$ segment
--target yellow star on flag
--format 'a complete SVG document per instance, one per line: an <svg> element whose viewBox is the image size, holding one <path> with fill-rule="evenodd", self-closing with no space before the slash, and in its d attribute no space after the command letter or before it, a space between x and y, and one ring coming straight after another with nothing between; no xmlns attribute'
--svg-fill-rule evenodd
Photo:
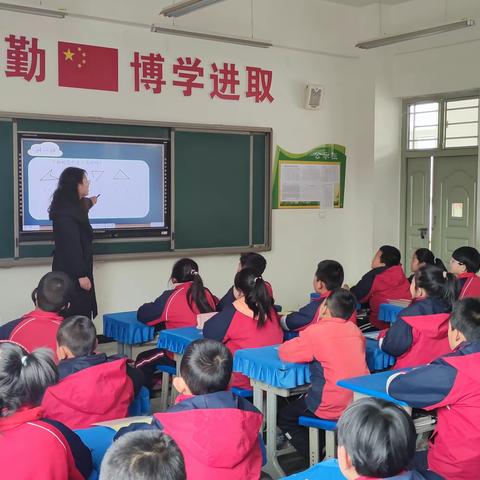
<svg viewBox="0 0 480 480"><path fill-rule="evenodd" d="M74 52L72 52L69 48L68 50L63 52L63 53L65 56L65 60L68 60L73 61Z"/></svg>

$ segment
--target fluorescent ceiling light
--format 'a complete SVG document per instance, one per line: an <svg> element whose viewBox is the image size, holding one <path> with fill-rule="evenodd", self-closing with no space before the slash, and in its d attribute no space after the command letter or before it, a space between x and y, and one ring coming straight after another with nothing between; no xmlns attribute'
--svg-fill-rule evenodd
<svg viewBox="0 0 480 480"><path fill-rule="evenodd" d="M232 36L228 36L219 34L195 31L182 29L171 27L167 27L156 25L151 25L151 32L160 33L201 39L226 43L230 43L262 48L267 48L272 46L272 43L268 41L258 40L253 38Z"/></svg>
<svg viewBox="0 0 480 480"><path fill-rule="evenodd" d="M184 0L163 9L159 14L169 17L178 17L187 14L191 12L205 7L219 2L224 0Z"/></svg>
<svg viewBox="0 0 480 480"><path fill-rule="evenodd" d="M475 25L475 20L471 19L466 19L464 20L429 28L391 36L386 36L371 40L357 43L355 47L363 49L367 49L380 47L414 39L438 34L473 26Z"/></svg>
<svg viewBox="0 0 480 480"><path fill-rule="evenodd" d="M65 18L68 13L57 10L52 10L40 8L19 5L6 3L0 3L0 10L4 10L19 13L30 14L44 16L56 18Z"/></svg>

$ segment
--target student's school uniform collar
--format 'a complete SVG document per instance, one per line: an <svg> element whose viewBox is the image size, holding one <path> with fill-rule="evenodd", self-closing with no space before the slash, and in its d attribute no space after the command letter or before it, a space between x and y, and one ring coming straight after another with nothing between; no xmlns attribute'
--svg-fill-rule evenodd
<svg viewBox="0 0 480 480"><path fill-rule="evenodd" d="M472 272L463 272L457 276L458 279L465 278L471 278L476 276L476 273Z"/></svg>
<svg viewBox="0 0 480 480"><path fill-rule="evenodd" d="M8 430L13 429L21 425L31 421L37 420L43 417L43 409L40 407L35 407L31 408L27 407L22 407L10 416L0 417L0 432Z"/></svg>
<svg viewBox="0 0 480 480"><path fill-rule="evenodd" d="M45 311L39 308L37 308L27 313L21 318L46 318L56 320L63 321L64 317L63 317L56 312L51 312Z"/></svg>
<svg viewBox="0 0 480 480"><path fill-rule="evenodd" d="M326 322L344 324L350 321L347 318L347 320L342 318L336 317L324 317L319 319L319 323L324 321Z"/></svg>
<svg viewBox="0 0 480 480"><path fill-rule="evenodd" d="M173 289L175 290L183 288L188 287L194 282L190 281L187 281L189 282L185 282L173 283Z"/></svg>
<svg viewBox="0 0 480 480"><path fill-rule="evenodd" d="M313 301L320 302L322 302L331 295L331 291L329 291L319 294L319 297L313 299Z"/></svg>

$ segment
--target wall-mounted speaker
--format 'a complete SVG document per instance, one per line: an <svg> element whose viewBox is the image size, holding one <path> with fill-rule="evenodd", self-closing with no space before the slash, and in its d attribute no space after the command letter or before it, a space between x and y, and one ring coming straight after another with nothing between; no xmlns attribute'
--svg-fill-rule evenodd
<svg viewBox="0 0 480 480"><path fill-rule="evenodd" d="M305 95L305 108L312 110L318 110L320 107L323 99L324 93L324 88L319 85L307 85Z"/></svg>

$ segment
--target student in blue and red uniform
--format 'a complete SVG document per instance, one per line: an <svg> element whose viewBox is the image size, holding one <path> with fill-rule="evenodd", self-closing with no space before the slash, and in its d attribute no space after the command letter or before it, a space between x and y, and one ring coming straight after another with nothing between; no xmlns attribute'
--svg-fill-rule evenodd
<svg viewBox="0 0 480 480"><path fill-rule="evenodd" d="M29 351L43 347L53 350L56 360L56 333L64 318L62 314L68 309L72 283L68 275L58 271L48 273L42 277L37 287L32 293L32 300L35 306L34 310L24 315L19 319L7 323L0 327L0 339L13 341L19 343Z"/></svg>
<svg viewBox="0 0 480 480"><path fill-rule="evenodd" d="M399 312L397 321L393 323L380 340L381 349L387 353L398 358L393 368L405 368L429 363L436 358L451 351L448 340L448 323L453 303L455 299L456 281L455 276L436 266L426 265L418 269L411 284L411 290L413 301L408 307Z"/></svg>
<svg viewBox="0 0 480 480"><path fill-rule="evenodd" d="M378 315L380 304L396 299L411 299L410 285L404 273L401 263L401 253L396 247L385 245L378 250L373 259L371 264L372 270L365 274L357 284L350 289L360 303L369 305L370 309L369 321L372 326L378 329L388 328L389 324L378 320Z"/></svg>
<svg viewBox="0 0 480 480"><path fill-rule="evenodd" d="M410 266L411 275L408 278L409 283L411 283L415 274L420 267L427 265L434 265L445 270L447 269L441 259L435 257L432 251L426 248L419 248L413 253Z"/></svg>
<svg viewBox="0 0 480 480"><path fill-rule="evenodd" d="M215 312L217 299L204 285L196 262L188 258L184 258L177 261L173 267L170 279L173 285L173 289L164 291L155 301L143 304L137 311L137 320L160 329L170 328L193 327L197 325L197 315L200 313ZM137 368L141 368L147 377L152 378L157 365L163 365L176 366L172 355L162 349L152 349L141 353L137 356L135 364Z"/></svg>
<svg viewBox="0 0 480 480"><path fill-rule="evenodd" d="M408 372L393 374L387 383L387 391L393 397L403 401L412 407L428 410L436 410L438 419L435 430L430 439L427 457L416 457L419 465L430 469L450 480L477 480L480 470L480 394L480 299L466 298L457 302L451 315L448 336L452 353L442 356L431 363Z"/></svg>
<svg viewBox="0 0 480 480"><path fill-rule="evenodd" d="M319 307L330 294L330 292L338 288L342 287L344 279L344 271L342 266L339 262L332 260L322 260L318 265L313 280L313 285L314 291L320 295L319 298L314 299L298 311L289 314L281 318L281 325L285 330L294 331L302 330L314 321L318 320L319 314ZM355 311L354 316L356 322Z"/></svg>
<svg viewBox="0 0 480 480"><path fill-rule="evenodd" d="M96 330L92 320L83 316L74 316L66 319L62 324L57 333L57 352L60 362L58 366L59 376L59 383L48 388L41 404L48 417L62 422L71 428L86 428L94 423L119 418L126 417L128 413L128 407L144 382L142 372L127 365L127 358L108 357L103 353L94 353L97 346Z"/></svg>
<svg viewBox="0 0 480 480"><path fill-rule="evenodd" d="M457 299L460 299L468 297L480 297L480 279L477 275L477 273L480 269L480 254L475 248L466 246L456 249L453 253L450 262L450 271L457 276Z"/></svg>
<svg viewBox="0 0 480 480"><path fill-rule="evenodd" d="M253 252L245 252L240 255L239 264L238 263L237 273L246 267L254 270L258 276L262 276L266 268L267 264L266 259L260 254ZM238 292L233 285L220 300L217 305L217 311L221 311L233 303L239 296ZM274 299L272 287L266 280L265 284L273 300Z"/></svg>
<svg viewBox="0 0 480 480"><path fill-rule="evenodd" d="M396 480L440 480L440 477L432 472L424 471L410 470L413 457L415 453L416 437L415 427L411 418L402 408L384 400L373 398L362 398L349 406L342 415L337 425L338 441L338 462L342 473L347 480L387 479Z"/></svg>
<svg viewBox="0 0 480 480"><path fill-rule="evenodd" d="M161 429L175 440L184 456L188 480L237 480L256 479L260 477L262 459L258 436L262 421L262 415L250 402L226 390L230 380L233 361L231 353L222 343L212 340L202 339L193 342L187 348L181 362L180 371L181 376L174 379L175 388L180 392L176 405L169 408L164 412L155 414L152 424L133 424L118 431L117 438L127 432L140 429Z"/></svg>
<svg viewBox="0 0 480 480"><path fill-rule="evenodd" d="M301 415L331 420L337 420L353 399L353 392L337 386L337 381L346 378L369 374L365 358L365 339L358 327L349 320L356 307L356 300L351 293L343 289L337 289L330 294L321 306L321 318L319 322L309 326L295 338L284 343L279 349L279 356L283 361L301 363L310 362L311 386L307 394L301 396L280 411L278 425L292 445L306 458L309 454L308 428L298 425L298 419Z"/></svg>
<svg viewBox="0 0 480 480"><path fill-rule="evenodd" d="M245 268L235 275L235 286L240 296L235 302L208 320L205 324L203 330L204 337L223 342L233 354L239 349L260 347L273 345L281 343L283 339L283 331L280 326L278 316L273 307L273 301L263 280L253 269ZM244 389L251 389L250 380L242 374L235 372L232 376L231 387L236 387Z"/></svg>
<svg viewBox="0 0 480 480"><path fill-rule="evenodd" d="M58 373L50 353L45 349L39 349L29 354L21 345L3 340L0 344L0 453L1 477L5 479L26 480L82 480L88 478L92 470L92 460L90 451L81 441L79 437L66 426L45 416L40 404L46 388L57 381Z"/></svg>

